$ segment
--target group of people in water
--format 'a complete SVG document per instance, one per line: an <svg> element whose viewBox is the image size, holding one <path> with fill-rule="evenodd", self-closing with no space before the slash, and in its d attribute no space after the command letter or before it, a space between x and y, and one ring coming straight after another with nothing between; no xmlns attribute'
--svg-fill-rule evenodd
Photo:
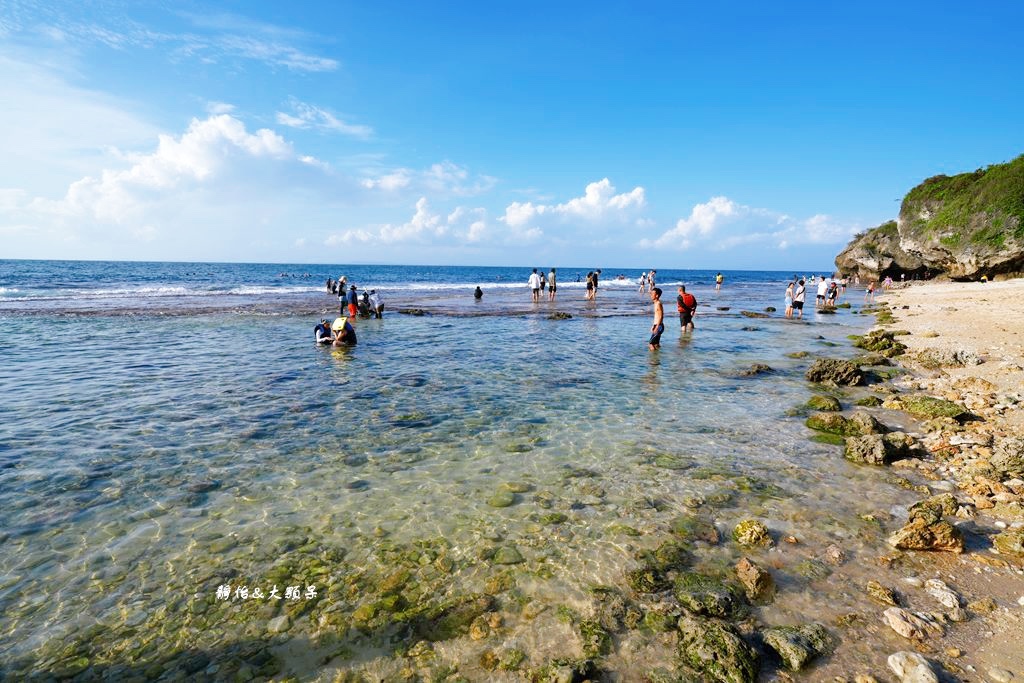
<svg viewBox="0 0 1024 683"><path fill-rule="evenodd" d="M357 342L357 335L354 327L346 316L340 316L331 323L326 319L321 319L319 324L314 327L315 340L317 344L325 345L329 344L337 347L348 346L355 346Z"/></svg>
<svg viewBox="0 0 1024 683"><path fill-rule="evenodd" d="M347 308L347 316L353 319L357 317L369 318L373 317L379 319L383 317L384 305L381 295L374 289L364 290L361 297L358 293L358 287L354 284L349 284L346 276L342 275L337 281L329 278L326 282L327 292L338 296L339 304L339 316L345 316Z"/></svg>

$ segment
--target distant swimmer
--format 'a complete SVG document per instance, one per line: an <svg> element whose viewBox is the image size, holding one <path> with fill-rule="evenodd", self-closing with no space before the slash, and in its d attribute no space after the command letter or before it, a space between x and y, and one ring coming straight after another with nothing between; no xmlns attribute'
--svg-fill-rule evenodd
<svg viewBox="0 0 1024 683"><path fill-rule="evenodd" d="M481 300L483 296L483 292L479 285L477 286L474 292L474 297L477 301Z"/></svg>
<svg viewBox="0 0 1024 683"><path fill-rule="evenodd" d="M333 346L339 347L342 346L355 346L357 343L356 331L346 317L339 317L334 322L331 328L334 333Z"/></svg>
<svg viewBox="0 0 1024 683"><path fill-rule="evenodd" d="M315 326L314 330L315 332L315 339L317 344L330 344L333 340L331 328L327 319L321 319L319 324Z"/></svg>

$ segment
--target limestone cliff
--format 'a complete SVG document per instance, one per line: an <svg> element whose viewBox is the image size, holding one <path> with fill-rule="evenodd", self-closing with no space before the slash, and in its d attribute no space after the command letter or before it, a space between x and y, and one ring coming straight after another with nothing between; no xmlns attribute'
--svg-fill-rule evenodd
<svg viewBox="0 0 1024 683"><path fill-rule="evenodd" d="M1024 271L1024 154L1010 162L954 176L939 175L928 179L910 191L903 200L898 220L889 222L856 236L836 259L837 270L849 274L856 272L863 278L896 277L905 273L908 277L944 274L953 279L974 279L986 275L1018 274Z"/></svg>

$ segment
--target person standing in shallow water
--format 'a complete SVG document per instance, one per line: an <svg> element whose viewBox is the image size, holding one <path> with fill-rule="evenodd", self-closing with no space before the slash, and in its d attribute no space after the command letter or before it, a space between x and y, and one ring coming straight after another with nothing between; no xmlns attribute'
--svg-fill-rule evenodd
<svg viewBox="0 0 1024 683"><path fill-rule="evenodd" d="M548 283L549 301L554 301L556 293L556 269L551 267L548 277Z"/></svg>
<svg viewBox="0 0 1024 683"><path fill-rule="evenodd" d="M650 350L655 350L660 349L660 340L664 330L664 315L663 304L660 299L662 292L660 288L655 287L651 292L651 299L654 304L654 318L651 330L652 333L648 342L648 346Z"/></svg>
<svg viewBox="0 0 1024 683"><path fill-rule="evenodd" d="M677 309L680 317L681 333L692 332L694 328L693 319L696 310L697 304L696 298L691 294L687 293L684 285L678 286Z"/></svg>
<svg viewBox="0 0 1024 683"><path fill-rule="evenodd" d="M785 318L792 318L793 312L794 290L794 281L789 281L785 294Z"/></svg>
<svg viewBox="0 0 1024 683"><path fill-rule="evenodd" d="M531 289L533 302L539 302L541 282L541 280L536 268L534 268L528 279L528 285Z"/></svg>

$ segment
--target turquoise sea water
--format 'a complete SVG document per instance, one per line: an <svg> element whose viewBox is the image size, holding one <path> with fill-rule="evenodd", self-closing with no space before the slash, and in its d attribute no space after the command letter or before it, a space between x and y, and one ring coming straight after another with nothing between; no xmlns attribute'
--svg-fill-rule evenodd
<svg viewBox="0 0 1024 683"><path fill-rule="evenodd" d="M693 337L681 338L670 302L662 351L647 351L650 305L629 282L609 283L595 304L582 302L582 290L567 286L554 304L532 305L524 285L490 286L481 305L468 295L480 271L416 276L394 266L382 287L390 307L383 320L358 320L359 345L353 349L316 348L311 339L316 316L337 306L319 284L277 286L253 271L313 273L317 267L254 266L235 282L215 284L217 295L197 294L183 265L161 264L172 276L131 279L130 266L73 264L81 282L44 293L24 273L38 263L4 262L25 269L21 282L6 269L0 317L4 357L0 373L0 670L15 678L29 671L95 677L178 675L213 680L278 672L307 680L330 680L341 671L360 671L383 681L410 667L424 673L452 667L471 680L520 680L518 673L488 670L484 652L523 652L519 670L586 653L579 624L601 611L595 587L618 591L641 615L661 610L657 599L632 593L625 577L643 553L664 544L680 514L700 514L726 534L740 518L761 518L780 541L757 558L775 571L783 598L754 612L763 623L791 623L841 612L857 601L850 586L871 568L823 566L823 548L837 542L850 554L882 552L883 524L861 518L906 502L906 493L884 484L877 470L847 465L835 447L811 441L801 418L785 415L812 393L801 375L811 360L788 358L787 352L850 357L848 335L866 330L870 319L847 310L801 322L738 316L780 303L788 274L728 274L725 290L714 293L708 273L676 273L702 302ZM601 665L627 681L672 658L654 633L618 625ZM218 586L311 588L315 599L216 599ZM439 628L439 619L483 594L489 627ZM725 568L739 556L736 546L724 542L691 548L694 567ZM774 371L754 378L739 375L754 362L768 363ZM486 275L525 281L528 269ZM394 313L403 306L425 309L425 317ZM567 321L546 318L553 309L573 313Z"/></svg>

